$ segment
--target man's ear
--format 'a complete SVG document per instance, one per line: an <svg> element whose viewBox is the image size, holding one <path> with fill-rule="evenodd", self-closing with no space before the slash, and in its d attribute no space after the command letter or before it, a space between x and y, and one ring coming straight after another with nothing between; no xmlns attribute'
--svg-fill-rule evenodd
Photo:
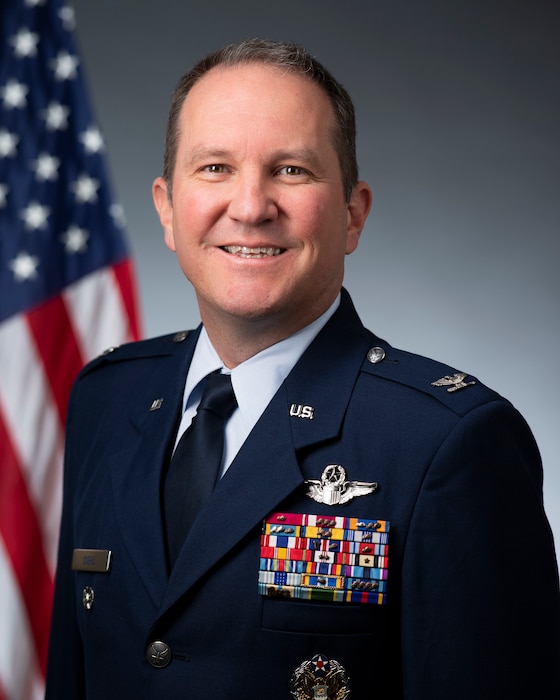
<svg viewBox="0 0 560 700"><path fill-rule="evenodd" d="M173 207L170 199L167 182L163 177L157 177L152 186L152 193L154 205L157 212L164 231L164 239L167 246L170 250L175 251L175 245L173 233Z"/></svg>
<svg viewBox="0 0 560 700"><path fill-rule="evenodd" d="M346 253L348 255L352 253L358 247L359 238L372 205L372 193L368 184L364 181L360 181L355 185L347 207L347 230Z"/></svg>

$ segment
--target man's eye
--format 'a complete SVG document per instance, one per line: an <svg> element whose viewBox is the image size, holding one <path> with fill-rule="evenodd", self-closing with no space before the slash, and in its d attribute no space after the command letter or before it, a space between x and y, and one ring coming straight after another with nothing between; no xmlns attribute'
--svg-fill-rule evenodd
<svg viewBox="0 0 560 700"><path fill-rule="evenodd" d="M203 171L211 173L220 174L225 172L225 166L220 164L211 164L211 165L204 166Z"/></svg>
<svg viewBox="0 0 560 700"><path fill-rule="evenodd" d="M281 168L276 172L282 175L297 176L305 174L307 172L303 168L296 166L285 166Z"/></svg>

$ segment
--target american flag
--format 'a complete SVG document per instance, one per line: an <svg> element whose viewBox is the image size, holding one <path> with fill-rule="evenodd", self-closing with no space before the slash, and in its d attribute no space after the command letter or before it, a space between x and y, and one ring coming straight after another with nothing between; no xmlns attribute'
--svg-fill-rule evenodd
<svg viewBox="0 0 560 700"><path fill-rule="evenodd" d="M90 109L73 36L74 14L62 0L2 0L0 15L0 700L34 700L43 697L47 649L61 501L61 480L65 414L71 383L83 364L108 346L139 337L132 267L123 234L122 213L112 200L103 161L104 142Z"/></svg>

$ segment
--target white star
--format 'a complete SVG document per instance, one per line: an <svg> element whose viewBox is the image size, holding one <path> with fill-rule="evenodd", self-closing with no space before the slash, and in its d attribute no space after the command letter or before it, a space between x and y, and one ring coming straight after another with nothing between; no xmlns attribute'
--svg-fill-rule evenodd
<svg viewBox="0 0 560 700"><path fill-rule="evenodd" d="M47 219L50 214L50 209L35 201L30 203L27 207L21 211L20 215L23 220L25 225L28 230L37 230L46 228L47 224Z"/></svg>
<svg viewBox="0 0 560 700"><path fill-rule="evenodd" d="M55 75L55 79L61 81L75 78L77 74L77 67L79 62L76 56L68 53L69 52L60 52L55 59L51 62Z"/></svg>
<svg viewBox="0 0 560 700"><path fill-rule="evenodd" d="M25 85L14 80L9 80L6 84L0 91L4 101L4 105L6 109L15 108L21 108L25 106L28 89Z"/></svg>
<svg viewBox="0 0 560 700"><path fill-rule="evenodd" d="M74 191L77 203L89 203L97 201L97 190L100 186L100 182L92 178L85 174L83 174L71 185L71 189Z"/></svg>
<svg viewBox="0 0 560 700"><path fill-rule="evenodd" d="M9 191L9 189L7 185L0 183L0 208L2 208L6 205L7 199L7 195Z"/></svg>
<svg viewBox="0 0 560 700"><path fill-rule="evenodd" d="M39 260L37 257L30 255L26 252L23 251L18 254L16 258L9 262L9 268L13 271L15 279L20 282L37 277L37 268L39 264Z"/></svg>
<svg viewBox="0 0 560 700"><path fill-rule="evenodd" d="M70 31L75 28L75 16L74 9L69 6L63 6L59 11L59 16L66 30Z"/></svg>
<svg viewBox="0 0 560 700"><path fill-rule="evenodd" d="M115 204L110 205L109 212L111 217L113 218L115 225L124 228L126 224L126 220L125 216L124 209L121 204Z"/></svg>
<svg viewBox="0 0 560 700"><path fill-rule="evenodd" d="M36 55L39 38L38 34L30 32L27 28L21 28L17 34L10 38L10 42L14 47L15 55L19 58L32 57Z"/></svg>
<svg viewBox="0 0 560 700"><path fill-rule="evenodd" d="M60 160L46 153L41 153L33 164L35 168L35 175L38 181L52 181L57 179Z"/></svg>
<svg viewBox="0 0 560 700"><path fill-rule="evenodd" d="M87 231L76 226L70 226L61 238L64 244L67 253L74 253L85 252L87 248L87 242L89 238L89 235Z"/></svg>
<svg viewBox="0 0 560 700"><path fill-rule="evenodd" d="M16 147L20 139L13 133L9 132L5 129L0 129L0 157L8 157L15 156L16 152Z"/></svg>
<svg viewBox="0 0 560 700"><path fill-rule="evenodd" d="M91 126L79 136L80 139L84 145L86 152L92 154L100 152L104 147L104 141L100 131L96 126Z"/></svg>
<svg viewBox="0 0 560 700"><path fill-rule="evenodd" d="M47 129L51 131L66 129L68 124L69 109L59 103L51 102L44 112Z"/></svg>

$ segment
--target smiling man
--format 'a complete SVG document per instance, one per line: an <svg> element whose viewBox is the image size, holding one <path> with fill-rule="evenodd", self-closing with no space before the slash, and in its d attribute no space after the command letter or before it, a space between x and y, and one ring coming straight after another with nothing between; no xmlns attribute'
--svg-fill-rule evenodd
<svg viewBox="0 0 560 700"><path fill-rule="evenodd" d="M560 603L554 546L542 503L542 473L538 451L528 427L512 405L466 373L394 348L363 327L342 284L345 256L355 251L371 204L371 191L356 173L354 109L346 90L314 59L295 45L251 39L206 57L182 78L172 95L163 174L154 182L153 195L167 243L196 292L202 323L200 328L113 349L84 369L73 388L67 435L64 507L50 652L47 699L239 700L297 698L413 700L558 698Z"/></svg>
<svg viewBox="0 0 560 700"><path fill-rule="evenodd" d="M154 200L163 225L167 245L176 252L183 271L195 289L204 326L224 363L231 368L311 323L330 307L341 290L345 255L354 252L372 199L367 184L353 182L345 189L336 142L337 125L326 91L305 76L282 68L253 62L235 66L218 66L193 85L178 116L178 133L173 171L154 183Z"/></svg>

